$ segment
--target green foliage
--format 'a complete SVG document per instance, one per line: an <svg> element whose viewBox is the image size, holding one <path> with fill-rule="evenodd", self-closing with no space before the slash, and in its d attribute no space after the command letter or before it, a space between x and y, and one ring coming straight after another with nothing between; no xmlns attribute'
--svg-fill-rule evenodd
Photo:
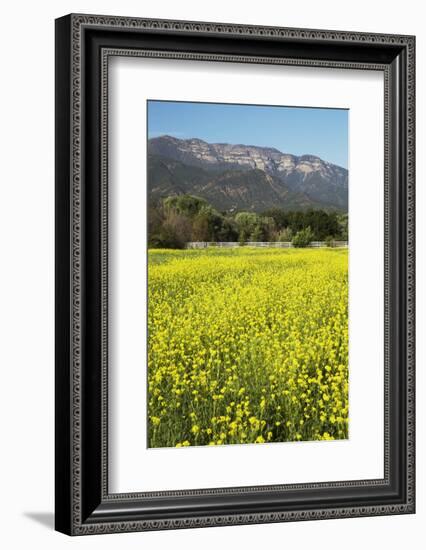
<svg viewBox="0 0 426 550"><path fill-rule="evenodd" d="M232 218L222 218L222 224L220 228L217 233L217 240L221 242L234 242L238 240L238 230L237 226L235 222Z"/></svg>
<svg viewBox="0 0 426 550"><path fill-rule="evenodd" d="M203 199L190 195L178 195L168 197L163 201L166 208L175 210L178 213L187 216L191 218L198 214L202 208L207 207L208 203Z"/></svg>
<svg viewBox="0 0 426 550"><path fill-rule="evenodd" d="M338 237L342 240L346 240L341 233L343 228L344 223L343 219L345 216L347 224L347 215L339 215L333 211L329 213L323 210L291 211L285 211L278 208L268 210L263 214L273 218L279 232L283 229L290 229L294 234L303 229L310 227L313 233L313 240L323 241L329 235Z"/></svg>
<svg viewBox="0 0 426 550"><path fill-rule="evenodd" d="M149 211L148 232L148 246L154 248L184 248L186 242L188 242L191 238L192 225L190 219L187 215L183 214L181 208L174 208L171 201L165 202L157 208L150 207ZM171 200L175 197L169 197Z"/></svg>
<svg viewBox="0 0 426 550"><path fill-rule="evenodd" d="M259 217L256 213L250 212L241 212L236 214L235 221L237 225L239 236L239 241L244 242L250 239L251 235L255 232L256 227L259 223Z"/></svg>
<svg viewBox="0 0 426 550"><path fill-rule="evenodd" d="M307 227L297 232L294 236L292 240L292 243L294 247L307 247L313 239L314 235L310 227Z"/></svg>
<svg viewBox="0 0 426 550"><path fill-rule="evenodd" d="M148 223L149 247L180 248L190 241L227 242L238 240L241 244L251 241L257 242L268 241L288 242L292 241L304 243L308 235L310 240L347 240L348 222L347 214L328 213L323 210L293 211L288 212L277 208L271 209L261 214L253 212L220 213L203 199L190 195L168 196L156 204L149 205ZM295 244L295 246L307 246L304 244Z"/></svg>
<svg viewBox="0 0 426 550"><path fill-rule="evenodd" d="M348 214L342 214L337 216L337 222L339 227L340 239L346 241L348 240Z"/></svg>
<svg viewBox="0 0 426 550"><path fill-rule="evenodd" d="M250 241L255 242L260 242L264 241L264 235L263 228L261 224L257 224L254 228L253 231L250 236Z"/></svg>
<svg viewBox="0 0 426 550"><path fill-rule="evenodd" d="M277 237L277 241L280 242L291 242L293 238L294 235L292 229L289 227L285 227L278 232Z"/></svg>
<svg viewBox="0 0 426 550"><path fill-rule="evenodd" d="M149 243L149 248L162 248L179 249L183 249L185 244L174 231L169 228L165 227L160 232L156 233L150 238Z"/></svg>
<svg viewBox="0 0 426 550"><path fill-rule="evenodd" d="M289 224L289 215L290 213L283 210L279 208L273 208L264 212L264 215L273 219L277 228L280 229L287 227Z"/></svg>
<svg viewBox="0 0 426 550"><path fill-rule="evenodd" d="M334 247L334 238L331 236L327 236L325 239L326 246L329 247Z"/></svg>

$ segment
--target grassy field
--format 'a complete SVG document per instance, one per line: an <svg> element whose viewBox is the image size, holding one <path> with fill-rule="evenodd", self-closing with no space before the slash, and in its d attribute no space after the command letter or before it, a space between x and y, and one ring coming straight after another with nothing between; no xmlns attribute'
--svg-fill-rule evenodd
<svg viewBox="0 0 426 550"><path fill-rule="evenodd" d="M149 296L148 319L149 342L148 387L149 447L277 442L307 440L342 439L348 437L348 251L344 249L263 249L243 247L234 249L176 250L149 250Z"/></svg>

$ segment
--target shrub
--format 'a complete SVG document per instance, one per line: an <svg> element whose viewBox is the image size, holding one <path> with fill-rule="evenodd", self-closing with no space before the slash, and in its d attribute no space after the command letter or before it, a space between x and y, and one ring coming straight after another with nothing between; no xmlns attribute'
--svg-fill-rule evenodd
<svg viewBox="0 0 426 550"><path fill-rule="evenodd" d="M313 239L313 233L310 227L306 227L295 234L292 240L292 243L294 247L307 247Z"/></svg>
<svg viewBox="0 0 426 550"><path fill-rule="evenodd" d="M282 242L291 242L293 238L293 233L290 227L286 227L279 232L277 237L277 241Z"/></svg>
<svg viewBox="0 0 426 550"><path fill-rule="evenodd" d="M330 236L327 236L325 239L326 246L329 247L333 247L335 246L334 237Z"/></svg>
<svg viewBox="0 0 426 550"><path fill-rule="evenodd" d="M149 240L148 245L149 248L160 248L179 249L183 249L185 246L185 241L182 240L172 228L168 227L163 227L159 232L152 235Z"/></svg>

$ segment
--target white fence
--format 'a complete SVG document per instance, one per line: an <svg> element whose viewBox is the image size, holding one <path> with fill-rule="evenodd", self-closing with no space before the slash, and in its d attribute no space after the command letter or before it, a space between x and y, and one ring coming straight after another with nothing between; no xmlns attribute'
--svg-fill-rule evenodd
<svg viewBox="0 0 426 550"><path fill-rule="evenodd" d="M191 249L200 249L212 247L229 248L233 248L243 246L274 248L292 248L293 244L290 242L252 242L248 241L243 244L236 242L190 242L186 243L186 248ZM329 243L324 241L312 241L309 245L310 248L336 247L343 248L348 247L348 241L333 241Z"/></svg>

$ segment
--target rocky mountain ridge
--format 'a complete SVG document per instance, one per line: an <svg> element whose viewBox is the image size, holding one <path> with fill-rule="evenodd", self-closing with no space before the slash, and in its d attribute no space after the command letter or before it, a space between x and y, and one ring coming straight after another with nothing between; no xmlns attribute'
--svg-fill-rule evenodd
<svg viewBox="0 0 426 550"><path fill-rule="evenodd" d="M210 179L208 198L214 204L219 202L221 206L258 210L268 204L278 201L274 206L285 207L289 200L298 209L321 207L347 211L348 205L348 170L311 155L298 156L282 152L274 148L238 144L218 143L211 144L197 138L183 140L167 135L148 140L148 153L151 160L156 158L155 165L159 167L159 158L163 163L163 167L173 161L181 164L173 166L182 175L182 165L187 167L187 173L191 172L190 167L204 170L201 179L192 181L198 188L198 193L203 197L203 185L197 185L202 180ZM217 190L217 196L221 195L221 200L215 200L215 192L214 185L220 172L223 176L225 172L229 175L223 179L228 180L228 190L229 200L223 201L226 192L221 185ZM169 165L168 192L173 191L173 169ZM151 183L155 184L156 176L155 169L149 168L150 177L155 180ZM239 192L235 193L232 181L237 183ZM260 201L256 206L251 199ZM177 193L184 191L175 189Z"/></svg>

